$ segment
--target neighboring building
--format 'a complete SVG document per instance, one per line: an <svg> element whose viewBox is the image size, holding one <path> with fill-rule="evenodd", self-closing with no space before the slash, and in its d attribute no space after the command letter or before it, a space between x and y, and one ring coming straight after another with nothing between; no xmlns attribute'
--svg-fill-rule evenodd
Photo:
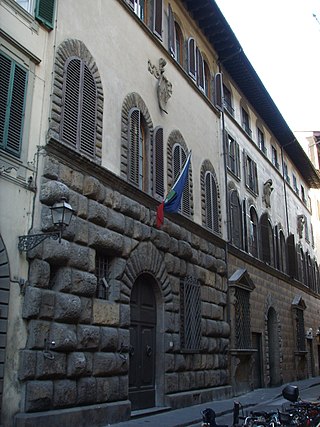
<svg viewBox="0 0 320 427"><path fill-rule="evenodd" d="M2 0L0 4L0 87L5 89L0 99L0 148L1 340L2 422L4 426L105 425L129 419L132 410L166 406L177 408L237 395L257 387L266 387L319 374L320 345L319 268L314 252L309 195L310 188L320 188L320 176L297 141L264 87L216 4L208 0L109 0L104 2L37 0L22 1ZM65 198L75 211L70 225L63 230L61 241L47 238L26 252L18 249L18 236L54 232L49 209ZM191 163L179 213L166 214L161 230L155 226L157 208L178 176L190 151ZM28 249L23 239L19 249Z"/></svg>
<svg viewBox="0 0 320 427"><path fill-rule="evenodd" d="M308 155L314 167L319 173L320 169L320 131L314 131L310 132L306 131L295 132L297 139ZM315 252L317 258L319 261L320 249L320 193L319 189L311 188L309 192L309 197L312 217L311 217L313 232Z"/></svg>

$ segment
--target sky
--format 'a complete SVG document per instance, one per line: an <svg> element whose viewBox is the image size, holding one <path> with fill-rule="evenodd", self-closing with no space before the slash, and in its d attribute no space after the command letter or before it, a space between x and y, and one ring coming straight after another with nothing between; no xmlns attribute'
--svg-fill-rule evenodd
<svg viewBox="0 0 320 427"><path fill-rule="evenodd" d="M320 0L215 0L239 41L245 53L291 130L295 132L320 130Z"/></svg>

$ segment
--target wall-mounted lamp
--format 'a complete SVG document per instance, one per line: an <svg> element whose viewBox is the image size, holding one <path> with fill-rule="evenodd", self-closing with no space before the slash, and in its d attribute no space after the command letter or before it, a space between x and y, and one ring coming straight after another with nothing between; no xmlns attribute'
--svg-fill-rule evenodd
<svg viewBox="0 0 320 427"><path fill-rule="evenodd" d="M19 236L19 240L18 247L19 251L28 251L32 249L48 238L51 238L55 240L59 239L59 244L61 241L61 237L63 229L69 225L74 211L69 203L67 203L65 198L62 198L60 202L56 202L50 209L51 210L52 220L53 224L57 231L38 234Z"/></svg>

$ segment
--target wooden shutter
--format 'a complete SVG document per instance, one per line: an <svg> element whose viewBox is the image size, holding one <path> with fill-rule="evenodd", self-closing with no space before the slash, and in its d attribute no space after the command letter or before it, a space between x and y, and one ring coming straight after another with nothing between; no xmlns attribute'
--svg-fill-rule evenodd
<svg viewBox="0 0 320 427"><path fill-rule="evenodd" d="M247 253L248 251L248 238L247 219L247 215L246 200L243 200L242 203L243 224L243 243L244 249Z"/></svg>
<svg viewBox="0 0 320 427"><path fill-rule="evenodd" d="M268 216L264 213L261 218L260 225L261 245L262 260L267 263L271 265L271 258L270 247L271 241L270 243L269 225Z"/></svg>
<svg viewBox="0 0 320 427"><path fill-rule="evenodd" d="M218 204L217 191L216 184L214 178L210 172L207 172L205 176L205 204L206 224L208 228L216 232L219 232L219 227Z"/></svg>
<svg viewBox="0 0 320 427"><path fill-rule="evenodd" d="M289 275L293 278L297 278L297 260L296 251L295 238L293 234L290 234L287 239L287 249L288 263L287 261Z"/></svg>
<svg viewBox="0 0 320 427"><path fill-rule="evenodd" d="M15 156L19 156L21 151L25 106L25 99L27 84L27 71L19 65L0 53L0 86L1 90L0 103L0 146Z"/></svg>
<svg viewBox="0 0 320 427"><path fill-rule="evenodd" d="M162 40L162 19L163 1L161 0L154 0L154 20L153 22L154 26L153 30L156 35Z"/></svg>
<svg viewBox="0 0 320 427"><path fill-rule="evenodd" d="M232 241L235 246L242 249L242 227L241 208L239 198L236 190L233 190L230 196L230 201L231 227Z"/></svg>
<svg viewBox="0 0 320 427"><path fill-rule="evenodd" d="M221 111L223 111L223 85L222 74L220 73L216 73L214 77L214 103L217 108Z"/></svg>
<svg viewBox="0 0 320 427"><path fill-rule="evenodd" d="M80 149L83 152L91 156L95 156L96 121L96 106L97 98L96 87L94 79L88 67L84 64L83 73L82 103L81 108Z"/></svg>
<svg viewBox="0 0 320 427"><path fill-rule="evenodd" d="M175 31L175 24L173 12L170 4L169 3L168 10L168 35L169 41L168 39L169 45L169 50L172 56L175 57L176 57L176 47L175 36L176 38Z"/></svg>
<svg viewBox="0 0 320 427"><path fill-rule="evenodd" d="M196 79L196 48L195 41L193 38L189 38L188 43L188 67L189 75L194 79Z"/></svg>
<svg viewBox="0 0 320 427"><path fill-rule="evenodd" d="M70 144L75 148L77 147L78 132L80 112L80 92L81 70L81 60L78 58L73 58L66 63L64 84L63 97L63 117L61 133L62 140Z"/></svg>
<svg viewBox="0 0 320 427"><path fill-rule="evenodd" d="M164 169L163 146L163 128L159 127L154 130L154 158L153 162L154 170L154 194L157 199L162 200L164 196Z"/></svg>
<svg viewBox="0 0 320 427"><path fill-rule="evenodd" d="M197 64L196 68L197 72L197 83L200 89L201 88L204 92L204 63L202 55L198 47L196 47L196 56Z"/></svg>
<svg viewBox="0 0 320 427"><path fill-rule="evenodd" d="M139 148L141 135L140 134L140 110L136 108L132 108L129 113L129 135L128 139L129 143L129 160L128 177L129 181L137 186L139 185Z"/></svg>
<svg viewBox="0 0 320 427"><path fill-rule="evenodd" d="M55 0L37 0L36 3L35 14L35 18L43 24L49 29L53 29L54 25Z"/></svg>

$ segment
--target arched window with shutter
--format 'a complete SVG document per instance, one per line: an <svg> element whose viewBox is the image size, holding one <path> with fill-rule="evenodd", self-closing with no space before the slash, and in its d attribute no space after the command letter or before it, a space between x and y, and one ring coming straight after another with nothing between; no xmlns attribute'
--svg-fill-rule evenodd
<svg viewBox="0 0 320 427"><path fill-rule="evenodd" d="M154 185L154 195L158 200L162 201L164 196L164 160L163 153L164 149L163 142L163 127L158 127L154 130L153 143L153 151L154 155L153 164L153 171L154 175L153 179Z"/></svg>
<svg viewBox="0 0 320 427"><path fill-rule="evenodd" d="M279 268L282 272L287 273L287 258L286 243L284 234L282 230L280 230L279 233Z"/></svg>
<svg viewBox="0 0 320 427"><path fill-rule="evenodd" d="M132 108L129 113L129 122L128 133L129 131L128 139L129 145L128 180L140 189L145 191L146 187L147 172L146 170L147 166L146 155L146 132L143 125L143 118L139 109L137 108Z"/></svg>
<svg viewBox="0 0 320 427"><path fill-rule="evenodd" d="M231 237L231 241L233 245L241 249L243 248L243 230L242 211L240 201L237 190L232 190L230 196L230 207Z"/></svg>
<svg viewBox="0 0 320 427"><path fill-rule="evenodd" d="M181 171L187 158L187 155L181 145L177 144L173 148L173 183L175 182ZM190 184L188 179L185 185L183 192L180 211L187 216L191 215L190 192Z"/></svg>
<svg viewBox="0 0 320 427"><path fill-rule="evenodd" d="M219 226L219 217L218 198L217 185L215 179L213 175L209 170L205 174L205 222L207 227L211 230L217 233L220 233Z"/></svg>
<svg viewBox="0 0 320 427"><path fill-rule="evenodd" d="M261 248L261 260L274 267L274 243L273 230L267 213L263 213L260 219L260 226Z"/></svg>
<svg viewBox="0 0 320 427"><path fill-rule="evenodd" d="M96 84L91 72L83 59L75 57L71 57L65 62L62 104L61 140L66 143L72 146L81 153L91 157L95 157L96 133L97 96Z"/></svg>
<svg viewBox="0 0 320 427"><path fill-rule="evenodd" d="M196 80L196 46L194 38L189 38L188 43L188 71L190 76L195 80Z"/></svg>
<svg viewBox="0 0 320 427"><path fill-rule="evenodd" d="M253 256L257 258L258 256L258 240L259 242L258 233L258 216L256 211L254 207L252 205L250 208L250 216L249 231L248 235L249 239L249 253Z"/></svg>

